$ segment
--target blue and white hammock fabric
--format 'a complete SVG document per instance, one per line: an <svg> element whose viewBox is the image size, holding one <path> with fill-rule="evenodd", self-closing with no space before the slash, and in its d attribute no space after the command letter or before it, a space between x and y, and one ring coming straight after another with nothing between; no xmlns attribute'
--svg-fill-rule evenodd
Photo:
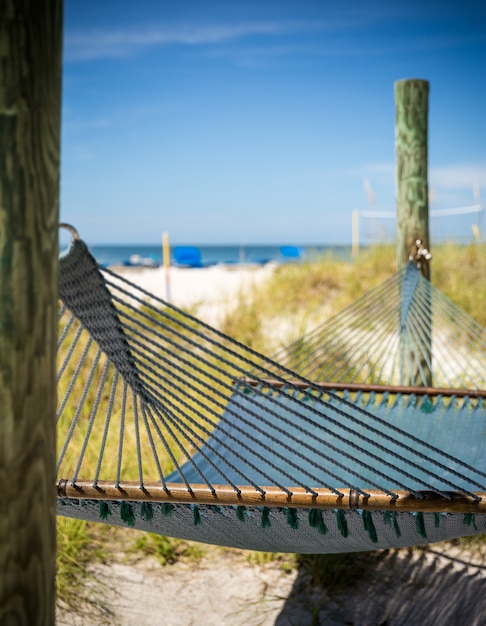
<svg viewBox="0 0 486 626"><path fill-rule="evenodd" d="M270 360L97 264L84 243L75 237L60 260L58 459L58 514L124 526L197 541L256 550L307 553L347 552L421 544L486 532L485 380L486 332L429 284L412 264L326 324Z"/></svg>

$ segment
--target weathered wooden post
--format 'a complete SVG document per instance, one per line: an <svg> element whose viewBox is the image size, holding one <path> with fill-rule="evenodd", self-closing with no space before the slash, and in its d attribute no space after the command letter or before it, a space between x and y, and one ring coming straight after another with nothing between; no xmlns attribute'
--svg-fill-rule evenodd
<svg viewBox="0 0 486 626"><path fill-rule="evenodd" d="M397 263L400 270L408 261L416 240L420 240L426 249L430 249L428 203L428 104L429 82L425 80L413 79L396 81L395 86L396 120L395 125L397 222ZM421 263L421 270L424 276L430 277L429 263Z"/></svg>
<svg viewBox="0 0 486 626"><path fill-rule="evenodd" d="M0 625L25 626L55 624L55 424L56 402L55 368L57 324L58 252L58 216L62 27L62 0L3 0L0 4L0 499Z"/></svg>
<svg viewBox="0 0 486 626"><path fill-rule="evenodd" d="M429 84L427 80L411 79L396 81L395 88L396 120L395 124L397 233L397 265L399 270L405 266L414 252L418 241L424 250L430 250L429 233L428 190L428 104ZM412 347L402 340L402 383L408 385L432 385L431 360L431 327L430 320L424 320L420 352L416 341ZM420 272L430 280L430 265L424 257L420 263Z"/></svg>

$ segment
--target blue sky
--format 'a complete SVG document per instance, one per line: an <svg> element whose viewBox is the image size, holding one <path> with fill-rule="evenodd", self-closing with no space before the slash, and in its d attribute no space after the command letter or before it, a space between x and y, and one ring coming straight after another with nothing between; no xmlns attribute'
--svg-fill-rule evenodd
<svg viewBox="0 0 486 626"><path fill-rule="evenodd" d="M218 2L199 0L65 0L61 189L61 219L73 223L88 243L158 243L164 230L169 232L172 243L215 244L289 243L309 244L350 243L352 209L369 209L364 179L372 186L376 210L395 210L394 81L410 77L430 80L429 123L429 180L435 210L473 204L472 184L477 183L486 199L486 7L480 2L341 2L322 0L229 0Z"/></svg>

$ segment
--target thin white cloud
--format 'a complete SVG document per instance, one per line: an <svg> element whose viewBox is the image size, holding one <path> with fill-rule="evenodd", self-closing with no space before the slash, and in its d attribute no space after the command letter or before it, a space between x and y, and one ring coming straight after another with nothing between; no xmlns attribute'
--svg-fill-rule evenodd
<svg viewBox="0 0 486 626"><path fill-rule="evenodd" d="M370 185L378 184L381 185L393 185L395 180L395 173L396 167L394 162L369 162L361 165L351 170L348 170L348 173L361 177L361 178L369 180Z"/></svg>
<svg viewBox="0 0 486 626"><path fill-rule="evenodd" d="M473 185L479 185L480 188L486 189L486 163L480 164L454 165L431 168L429 174L430 183L436 187L450 190L455 189L472 189Z"/></svg>
<svg viewBox="0 0 486 626"><path fill-rule="evenodd" d="M468 44L485 41L486 36L472 33L465 35L459 34L447 36L433 33L420 37L416 35L387 38L384 34L373 43L367 38L364 46L355 32L364 34L369 27L402 21L417 20L418 15L415 10L402 10L394 5L389 11L383 5L378 12L356 7L350 10L335 10L325 19L275 20L247 21L227 23L176 23L159 26L134 26L115 30L105 29L93 29L85 31L66 31L64 39L64 59L68 61L84 61L105 58L120 58L133 56L151 47L177 45L193 46L222 44L253 36L274 37L279 35L325 33L328 37L314 45L305 42L300 44L304 52L307 47L308 54L331 56L382 56L388 54L401 54L405 52L459 47ZM286 53L288 47L282 46L272 53ZM335 40L331 35L338 35ZM268 53L267 47L263 52Z"/></svg>
<svg viewBox="0 0 486 626"><path fill-rule="evenodd" d="M472 163L468 164L453 164L446 166L436 167L429 167L429 182L430 186L446 190L472 189L473 185L478 185L482 188L486 189L486 163ZM381 184L393 184L395 179L395 162L372 162L363 164L349 173L369 178L371 182L375 182Z"/></svg>
<svg viewBox="0 0 486 626"><path fill-rule="evenodd" d="M297 22L248 22L236 24L202 25L183 25L166 28L153 28L149 29L108 31L104 30L92 30L88 32L66 32L65 39L64 59L71 61L83 61L104 58L128 57L138 53L144 49L155 46L184 45L190 46L225 43L246 37L258 35L265 36L274 36L282 34L322 28L323 23L301 21Z"/></svg>

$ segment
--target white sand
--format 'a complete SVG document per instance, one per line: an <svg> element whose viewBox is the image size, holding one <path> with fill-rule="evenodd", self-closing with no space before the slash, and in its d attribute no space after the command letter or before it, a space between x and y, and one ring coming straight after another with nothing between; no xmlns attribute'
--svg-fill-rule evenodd
<svg viewBox="0 0 486 626"><path fill-rule="evenodd" d="M286 574L276 561L261 566L250 563L243 551L213 549L197 564L182 562L161 567L154 557L130 562L119 560L93 568L94 582L108 609L113 611L105 623L122 626L309 626L316 624L331 626L353 625L358 626L479 626L485 623L486 603L484 588L486 577L484 556L459 550L448 544L437 544L425 549L392 551L352 587L337 595L313 585L309 575L296 569ZM58 612L58 625L97 626L104 622L92 613L79 618L71 613Z"/></svg>
<svg viewBox="0 0 486 626"><path fill-rule="evenodd" d="M225 312L229 310L237 304L239 296L247 297L252 286L260 285L272 275L277 265L272 263L264 266L243 265L239 266L223 265L217 265L204 268L170 268L167 281L167 274L165 268L113 268L116 272L155 296L169 301L178 307L193 308L192 312L204 321L212 325L217 325Z"/></svg>

